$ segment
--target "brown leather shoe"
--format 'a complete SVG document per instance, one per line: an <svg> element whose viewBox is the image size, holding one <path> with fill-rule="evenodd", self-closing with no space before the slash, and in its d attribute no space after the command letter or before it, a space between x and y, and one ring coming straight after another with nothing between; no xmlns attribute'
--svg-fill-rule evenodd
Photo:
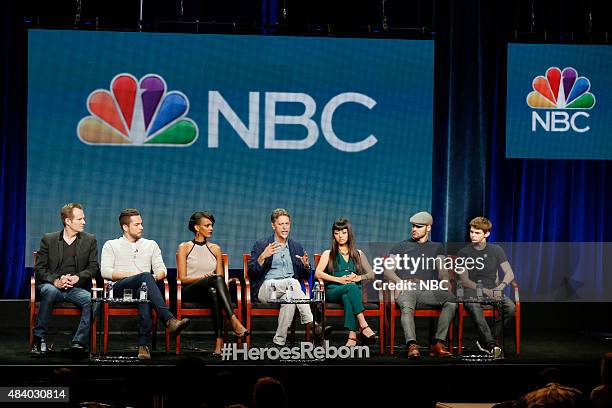
<svg viewBox="0 0 612 408"><path fill-rule="evenodd" d="M415 343L413 343L409 345L408 352L408 358L411 359L420 359L421 357L421 355L419 349L419 345Z"/></svg>
<svg viewBox="0 0 612 408"><path fill-rule="evenodd" d="M190 322L189 318L184 318L179 321L179 320L175 318L170 318L172 319L168 320L166 324L169 329L170 334L173 336L178 336L182 330L188 326Z"/></svg>
<svg viewBox="0 0 612 408"><path fill-rule="evenodd" d="M448 357L452 355L451 352L450 353L442 342L438 342L430 347L429 354L430 357L438 356L441 357Z"/></svg>
<svg viewBox="0 0 612 408"><path fill-rule="evenodd" d="M141 345L138 349L138 359L141 360L149 360L151 359L151 355L149 349L149 347L145 345Z"/></svg>

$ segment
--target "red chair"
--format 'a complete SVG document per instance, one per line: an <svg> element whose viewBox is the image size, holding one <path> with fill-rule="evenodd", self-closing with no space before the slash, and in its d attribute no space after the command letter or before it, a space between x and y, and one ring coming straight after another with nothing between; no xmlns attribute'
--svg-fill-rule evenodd
<svg viewBox="0 0 612 408"><path fill-rule="evenodd" d="M29 344L32 348L33 338L33 331L35 324L35 318L39 311L39 302L36 301L36 286L35 277L37 256L37 252L33 251L34 265L34 273L30 280L30 297L29 320ZM81 309L77 306L69 302L60 302L55 304L52 313L53 315L66 316L81 316ZM92 352L96 353L96 320L94 314L94 319L91 323L91 334ZM96 282L94 278L92 278L92 288L96 288Z"/></svg>
<svg viewBox="0 0 612 408"><path fill-rule="evenodd" d="M521 318L520 305L519 286L515 279L514 281L510 282L513 289L515 306L516 307L515 316L515 350L517 355L520 355L520 320ZM460 355L462 351L463 319L470 315L461 302L458 309L459 320L458 327L458 351ZM485 318L496 318L500 312L491 306L484 306L483 311Z"/></svg>
<svg viewBox="0 0 612 408"><path fill-rule="evenodd" d="M247 339L247 345L250 347L251 338L253 334L252 325L252 316L278 316L280 311L280 305L268 304L257 302L252 302L251 295L251 284L248 275L248 264L251 258L250 254L245 253L243 256L243 273L245 284L246 321L246 329L250 331L251 335ZM310 287L307 280L304 281L306 296L310 297ZM310 335L308 326L306 329L306 338L309 338ZM295 326L292 326L292 338L294 335Z"/></svg>
<svg viewBox="0 0 612 408"><path fill-rule="evenodd" d="M108 302L104 302L104 321L103 326L104 330L103 339L103 350L104 354L107 354L109 337L109 316L138 316L138 306L122 304L112 304ZM153 349L156 349L157 335L157 314L154 308L152 311L152 336L153 334L152 342ZM167 279L164 279L164 296L167 304L169 307L169 287ZM169 331L166 327L166 353L168 353L170 345L169 340ZM104 291L107 291L108 280L104 279Z"/></svg>
<svg viewBox="0 0 612 408"><path fill-rule="evenodd" d="M191 303L182 301L182 282L177 277L177 306L176 319L181 320L183 316L212 316L212 308L203 307L206 305L202 303ZM235 284L236 290L236 304L232 303L232 306L234 313L241 322L242 320L242 293L240 280L236 278L229 279L228 260L228 254L223 253L222 258L224 274L224 280L229 289L231 283ZM176 355L180 354L180 335L176 337ZM170 342L169 333L168 331L166 341ZM238 344L241 345L241 339L238 339ZM179 261L177 252L177 266ZM227 335L227 327L225 327L226 333Z"/></svg>
<svg viewBox="0 0 612 408"><path fill-rule="evenodd" d="M385 305L382 291L378 291L379 297L378 302L368 302L367 290L362 290L362 301L365 309L363 313L365 317L375 317L379 319L379 346L380 354L384 354L385 342L384 344L385 334ZM344 317L344 306L340 303L324 302L324 318L329 317ZM315 270L319 262L321 255L319 254L314 254L315 266ZM324 281L319 278L319 282L323 291L325 290ZM322 325L325 326L325 321Z"/></svg>

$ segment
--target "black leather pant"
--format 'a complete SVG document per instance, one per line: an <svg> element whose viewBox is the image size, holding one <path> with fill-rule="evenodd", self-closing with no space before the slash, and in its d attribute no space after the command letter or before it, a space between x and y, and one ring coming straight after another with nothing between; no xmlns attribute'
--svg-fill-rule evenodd
<svg viewBox="0 0 612 408"><path fill-rule="evenodd" d="M198 303L203 302L208 304L212 310L213 329L217 338L222 338L222 310L225 311L228 320L234 314L232 309L229 291L222 276L216 275L206 277L183 288L183 292L182 296L184 302L191 302Z"/></svg>

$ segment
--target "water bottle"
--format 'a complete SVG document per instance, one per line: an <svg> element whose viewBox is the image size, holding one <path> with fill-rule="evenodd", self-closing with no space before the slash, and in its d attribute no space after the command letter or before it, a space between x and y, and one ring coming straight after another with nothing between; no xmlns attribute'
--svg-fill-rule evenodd
<svg viewBox="0 0 612 408"><path fill-rule="evenodd" d="M275 301L277 300L277 296L276 287L274 282L272 282L270 288L271 286L270 296L269 300L271 301Z"/></svg>
<svg viewBox="0 0 612 408"><path fill-rule="evenodd" d="M147 300L148 296L148 290L147 286L145 282L142 282L139 292L139 300Z"/></svg>
<svg viewBox="0 0 612 408"><path fill-rule="evenodd" d="M483 298L483 287L482 280L478 280L477 282L476 295L478 300L481 301Z"/></svg>
<svg viewBox="0 0 612 408"><path fill-rule="evenodd" d="M292 283L289 283L287 287L286 294L286 300L290 302L292 299Z"/></svg>
<svg viewBox="0 0 612 408"><path fill-rule="evenodd" d="M111 281L109 282L108 283L108 299L113 299L113 289L114 283L115 282Z"/></svg>
<svg viewBox="0 0 612 408"><path fill-rule="evenodd" d="M463 299L464 295L464 290L463 285L461 280L460 278L457 282L456 295L458 299Z"/></svg>
<svg viewBox="0 0 612 408"><path fill-rule="evenodd" d="M314 288L313 291L313 299L316 301L321 301L320 285L319 282L315 282Z"/></svg>

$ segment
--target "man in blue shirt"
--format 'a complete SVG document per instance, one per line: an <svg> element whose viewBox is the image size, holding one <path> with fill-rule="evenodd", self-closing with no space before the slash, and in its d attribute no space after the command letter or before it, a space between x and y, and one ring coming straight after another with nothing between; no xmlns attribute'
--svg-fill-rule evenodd
<svg viewBox="0 0 612 408"><path fill-rule="evenodd" d="M290 215L285 209L279 208L273 211L271 215L271 224L274 234L256 242L251 252L251 259L248 266L248 275L251 282L251 297L263 303L268 302L272 293L276 291L276 298L285 300L288 298L287 293L293 299L308 299L307 295L302 290L300 281L310 277L311 271L308 256L300 243L288 238L291 225ZM277 330L273 339L274 345L285 346L288 329L293 320L295 309L299 312L302 324L313 325L313 317L309 304L281 304ZM315 324L315 334L322 329Z"/></svg>

